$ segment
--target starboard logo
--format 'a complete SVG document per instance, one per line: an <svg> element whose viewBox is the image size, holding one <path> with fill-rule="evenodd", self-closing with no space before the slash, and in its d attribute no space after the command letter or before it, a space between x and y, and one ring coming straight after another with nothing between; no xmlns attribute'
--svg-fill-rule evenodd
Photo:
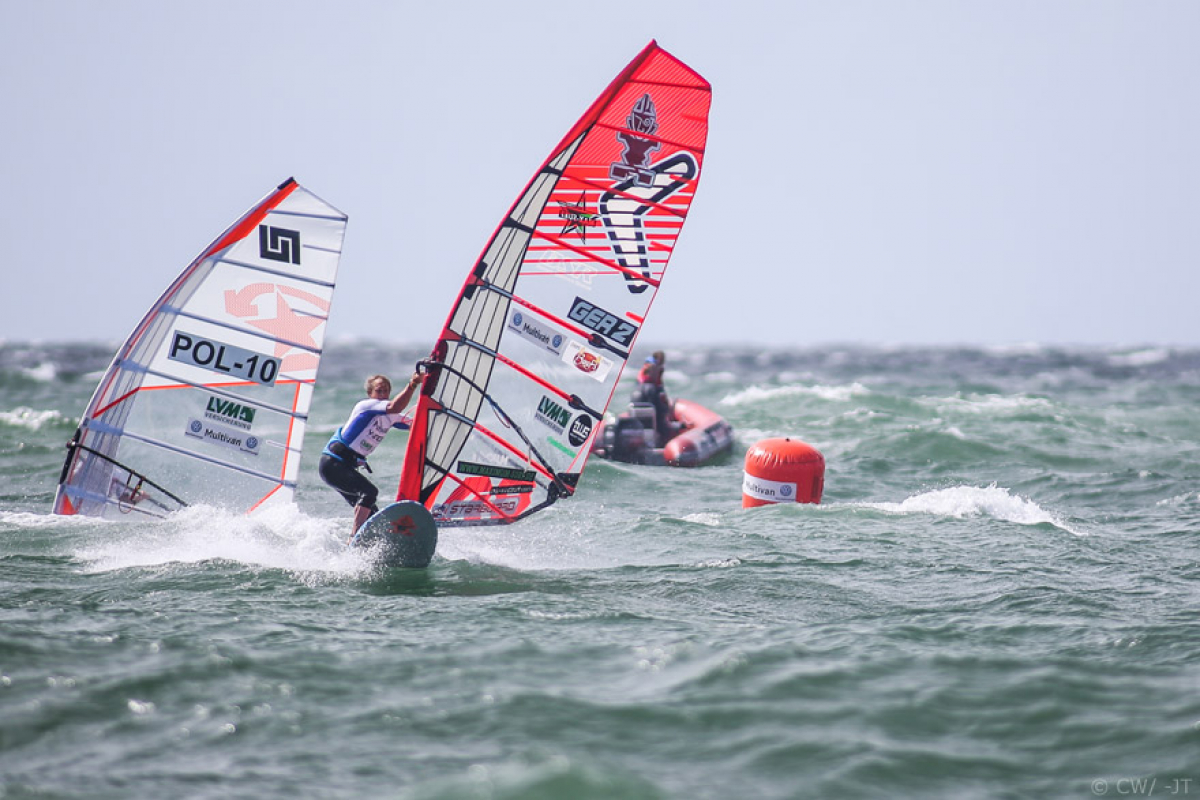
<svg viewBox="0 0 1200 800"><path fill-rule="evenodd" d="M543 395L535 414L535 419L559 433L564 431L570 419L570 412L548 397Z"/></svg>
<svg viewBox="0 0 1200 800"><path fill-rule="evenodd" d="M254 421L256 408L213 396L209 396L205 413L206 418L218 421L225 422L246 430L250 430Z"/></svg>
<svg viewBox="0 0 1200 800"><path fill-rule="evenodd" d="M260 225L258 229L259 233L260 257L264 259L300 265L300 235L298 231L265 225Z"/></svg>
<svg viewBox="0 0 1200 800"><path fill-rule="evenodd" d="M579 447L586 441L591 434L593 427L593 422L590 416L586 414L580 414L572 423L568 435L568 439L572 446Z"/></svg>
<svg viewBox="0 0 1200 800"><path fill-rule="evenodd" d="M450 519L481 516L489 517L496 513L488 504L478 500L469 500L465 501L454 501L444 504L438 504L430 511L435 519ZM520 505L520 498L511 496L500 496L491 502L499 512L510 515L516 513Z"/></svg>
<svg viewBox="0 0 1200 800"><path fill-rule="evenodd" d="M652 166L651 171L656 177L666 176L666 181L660 181L648 192L635 189L632 179L619 184L600 197L599 208L606 232L618 264L633 272L624 275L629 293L638 294L646 291L649 285L638 278L638 274L645 278L652 278L652 263L649 252L649 243L642 221L643 217L664 203L670 196L686 187L690 187L699 170L694 158L689 152L678 152ZM630 198L631 193L645 201L640 203Z"/></svg>
<svg viewBox="0 0 1200 800"><path fill-rule="evenodd" d="M626 118L627 130L620 131L615 137L623 144L622 161L611 163L609 177L614 180L632 180L637 186L650 187L654 182L653 170L647 168L650 156L661 148L661 143L637 134L652 136L658 131L658 126L656 109L650 94L646 92L635 104Z"/></svg>
<svg viewBox="0 0 1200 800"><path fill-rule="evenodd" d="M609 177L618 183L599 197L598 211L619 265L633 272L624 274L627 290L633 294L642 294L650 286L637 277L652 278L652 272L648 241L642 223L642 218L656 208L660 208L671 195L692 184L699 171L697 163L691 153L681 150L654 164L649 163L650 156L661 148L661 141L651 138L657 134L659 127L656 109L650 94L646 93L635 103L626 120L626 129L615 135L624 147L620 162L611 162Z"/></svg>
<svg viewBox="0 0 1200 800"><path fill-rule="evenodd" d="M586 243L587 228L601 225L599 215L588 211L586 207L586 193L582 190L578 199L573 203L561 201L556 201L560 207L558 217L565 221L559 235L565 235L573 231L578 233L580 242Z"/></svg>
<svg viewBox="0 0 1200 800"><path fill-rule="evenodd" d="M633 336L637 333L638 327L591 303L577 296L568 313L569 318L578 322L590 329L607 337L620 344L627 346L631 344Z"/></svg>

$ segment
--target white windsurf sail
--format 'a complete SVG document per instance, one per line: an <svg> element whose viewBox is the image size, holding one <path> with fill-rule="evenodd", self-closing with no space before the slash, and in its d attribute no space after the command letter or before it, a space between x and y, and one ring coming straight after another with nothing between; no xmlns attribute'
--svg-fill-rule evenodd
<svg viewBox="0 0 1200 800"><path fill-rule="evenodd" d="M54 501L54 513L105 516L131 514L162 516L186 505L199 503L250 511L270 500L290 500L296 483L304 430L320 359L347 217L290 178L244 215L195 259L160 297L119 350L101 380L70 443Z"/></svg>
<svg viewBox="0 0 1200 800"><path fill-rule="evenodd" d="M510 523L573 493L588 455L593 431L604 414L661 281L695 194L704 153L712 88L705 79L652 42L621 73L561 141L515 202L468 276L429 359L402 470L398 499L425 503L440 526Z"/></svg>

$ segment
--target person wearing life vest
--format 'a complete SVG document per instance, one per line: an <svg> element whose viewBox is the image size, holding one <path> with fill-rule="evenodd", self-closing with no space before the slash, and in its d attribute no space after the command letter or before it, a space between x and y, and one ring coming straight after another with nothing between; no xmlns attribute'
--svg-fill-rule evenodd
<svg viewBox="0 0 1200 800"><path fill-rule="evenodd" d="M368 518L378 510L376 503L378 488L357 470L361 467L371 471L366 459L383 440L388 431L394 428L405 430L411 427L411 419L403 413L421 380L421 373L414 373L404 390L390 399L391 385L387 377L374 374L366 380L365 387L368 397L355 405L344 425L337 430L324 448L318 470L323 481L337 491L354 509L351 537Z"/></svg>
<svg viewBox="0 0 1200 800"><path fill-rule="evenodd" d="M661 351L655 351L646 359L637 376L638 385L633 392L632 401L653 404L655 411L655 429L660 445L664 444L674 435L672 406L663 386L663 376L665 365L665 354Z"/></svg>

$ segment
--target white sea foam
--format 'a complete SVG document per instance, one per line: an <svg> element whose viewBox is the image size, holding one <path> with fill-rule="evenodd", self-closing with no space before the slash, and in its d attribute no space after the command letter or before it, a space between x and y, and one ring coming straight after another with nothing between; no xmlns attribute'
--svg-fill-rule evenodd
<svg viewBox="0 0 1200 800"><path fill-rule="evenodd" d="M48 514L39 514L24 512L16 512L0 511L0 533L9 528L16 530L25 529L46 529L64 527L77 526L83 518Z"/></svg>
<svg viewBox="0 0 1200 800"><path fill-rule="evenodd" d="M1150 348L1127 353L1111 354L1106 358L1111 365L1132 367L1145 366L1164 362L1171 357L1171 350L1164 348Z"/></svg>
<svg viewBox="0 0 1200 800"><path fill-rule="evenodd" d="M446 527L439 530L437 553L441 559L493 565L524 571L552 571L566 569L609 568L627 563L628 553L611 549L588 534L590 522L573 517L581 512L555 508L541 514L520 525L487 526L466 528Z"/></svg>
<svg viewBox="0 0 1200 800"><path fill-rule="evenodd" d="M372 569L366 552L345 548L340 537L344 534L345 520L324 520L304 515L294 504L280 504L248 515L195 505L176 513L166 520L127 524L112 520L97 536L89 537L75 553L76 557L87 563L87 571L98 572L176 563L196 563L215 560L226 560L249 565L290 571L303 575L357 575Z"/></svg>
<svg viewBox="0 0 1200 800"><path fill-rule="evenodd" d="M983 352L993 355L1002 356L1027 355L1039 355L1043 353L1047 350L1047 346L1036 342L1017 342L1005 344L986 345L981 348Z"/></svg>
<svg viewBox="0 0 1200 800"><path fill-rule="evenodd" d="M57 410L37 410L25 407L19 407L9 411L0 411L0 422L14 426L26 428L35 431L40 430L45 424L65 419Z"/></svg>
<svg viewBox="0 0 1200 800"><path fill-rule="evenodd" d="M1156 502L1155 506L1160 506L1177 507L1195 502L1200 497L1200 493L1194 492L1185 492L1185 493L1161 500Z"/></svg>
<svg viewBox="0 0 1200 800"><path fill-rule="evenodd" d="M1044 398L1015 395L971 395L937 398L927 398L917 401L924 405L931 406L940 412L955 411L961 413L998 416L1036 411L1040 413L1051 413L1054 407L1052 403Z"/></svg>
<svg viewBox="0 0 1200 800"><path fill-rule="evenodd" d="M863 506L897 514L925 514L961 518L985 516L1022 525L1035 525L1047 523L1076 535L1084 535L1068 526L1055 515L1045 510L1032 501L1012 494L1009 490L993 484L987 487L959 486L925 492L908 498L900 503L864 503Z"/></svg>
<svg viewBox="0 0 1200 800"><path fill-rule="evenodd" d="M21 372L29 378L42 382L51 382L57 377L58 371L55 365L50 362L43 362L35 367L27 368L22 368Z"/></svg>
<svg viewBox="0 0 1200 800"><path fill-rule="evenodd" d="M726 396L719 401L720 405L734 406L752 404L775 399L801 396L806 397L816 397L823 400L838 402L845 401L870 394L870 390L861 384L856 382L849 385L832 386L818 385L809 386L795 385L772 387L753 386Z"/></svg>

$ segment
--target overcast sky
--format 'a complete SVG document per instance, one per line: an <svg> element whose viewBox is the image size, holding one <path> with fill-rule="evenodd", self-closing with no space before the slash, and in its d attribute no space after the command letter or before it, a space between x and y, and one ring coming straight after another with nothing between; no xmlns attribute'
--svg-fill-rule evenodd
<svg viewBox="0 0 1200 800"><path fill-rule="evenodd" d="M625 64L652 38L710 80L714 90L708 151L697 197L639 344L859 342L881 344L1200 344L1200 2L1180 0L851 1L791 2L492 0L485 2L0 0L0 237L5 244L0 340L120 340L186 264L240 214L289 175L350 216L328 335L431 345L464 278L509 205L566 130Z"/></svg>

